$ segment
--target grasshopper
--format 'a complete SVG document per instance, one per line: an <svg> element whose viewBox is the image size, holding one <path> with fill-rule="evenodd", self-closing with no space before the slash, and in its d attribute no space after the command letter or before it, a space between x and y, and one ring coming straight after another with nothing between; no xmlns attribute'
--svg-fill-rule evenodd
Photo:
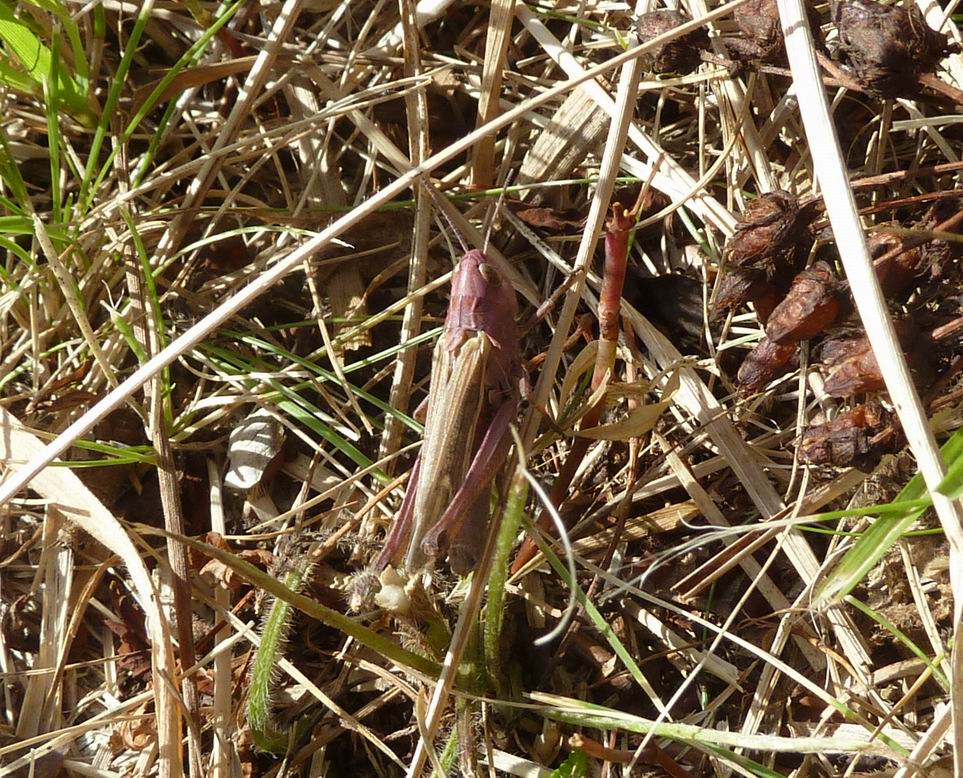
<svg viewBox="0 0 963 778"><path fill-rule="evenodd" d="M519 359L515 293L481 251L473 250L464 255L454 272L444 332L434 348L423 445L414 465L400 511L373 568L379 574L390 564L402 567L409 577L419 574L446 550L452 571L462 575L476 565L488 516L489 486L506 458L510 443L509 426L517 411Z"/></svg>

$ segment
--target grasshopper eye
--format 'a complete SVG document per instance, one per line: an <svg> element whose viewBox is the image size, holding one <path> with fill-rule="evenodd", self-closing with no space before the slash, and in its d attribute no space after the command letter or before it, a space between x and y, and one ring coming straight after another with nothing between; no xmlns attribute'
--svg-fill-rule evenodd
<svg viewBox="0 0 963 778"><path fill-rule="evenodd" d="M480 263L478 267L478 271L488 284L495 286L499 286L501 283L501 277L494 267L486 263Z"/></svg>

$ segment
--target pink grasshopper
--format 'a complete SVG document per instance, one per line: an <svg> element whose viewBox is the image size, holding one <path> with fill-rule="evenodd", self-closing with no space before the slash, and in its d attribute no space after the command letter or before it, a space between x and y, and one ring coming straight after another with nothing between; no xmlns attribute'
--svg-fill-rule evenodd
<svg viewBox="0 0 963 778"><path fill-rule="evenodd" d="M422 571L447 548L450 565L457 574L465 574L475 566L489 512L489 486L505 460L510 443L509 426L517 411L519 359L515 293L481 251L471 250L460 261L453 274L450 302L443 334L434 350L423 446L413 468L400 511L373 568L378 574L390 564L401 565L410 577Z"/></svg>

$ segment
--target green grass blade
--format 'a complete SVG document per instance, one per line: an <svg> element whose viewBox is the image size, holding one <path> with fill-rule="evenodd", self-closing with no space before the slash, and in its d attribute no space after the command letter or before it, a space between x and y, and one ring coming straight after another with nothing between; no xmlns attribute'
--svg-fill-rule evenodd
<svg viewBox="0 0 963 778"><path fill-rule="evenodd" d="M62 219L60 194L60 151L61 145L59 116L60 94L58 85L60 76L59 67L59 24L55 23L52 36L53 46L49 72L43 81L44 100L48 134L48 155L50 174L51 223L60 224Z"/></svg>
<svg viewBox="0 0 963 778"><path fill-rule="evenodd" d="M18 204L17 206L7 198L3 197L4 207L18 215L0 217L0 234L6 235L15 234L33 234L33 227L31 219L28 214L32 213L32 204L25 184L21 175L20 169L10 150L2 123L0 123L0 178L13 196ZM14 224L23 225L24 231L6 229ZM0 72L0 80L2 80L2 72Z"/></svg>
<svg viewBox="0 0 963 778"><path fill-rule="evenodd" d="M570 576L568 568L542 539L540 534L529 521L526 521L528 532L536 541L540 550L556 573L567 587L574 588L577 602L584 610L586 615L620 660L641 689L645 690L652 700L658 699L656 692L642 672L631 653L619 639L612 627L593 603L589 601L584 592Z"/></svg>
<svg viewBox="0 0 963 778"><path fill-rule="evenodd" d="M17 61L30 82L31 90L23 90L24 83L23 79L18 79L18 87L23 91L39 92L43 78L51 71L53 55L50 49L42 40L26 19L18 18L9 0L0 0L0 40L9 56ZM58 79L57 88L62 97L63 104L78 120L87 125L93 121L87 105L85 92L69 74L61 73Z"/></svg>
<svg viewBox="0 0 963 778"><path fill-rule="evenodd" d="M98 166L101 150L128 74L132 62L142 35L149 20L153 3L144 3L137 16L126 45L121 61L111 79L109 92L95 131L88 154L83 179L81 183L79 202L81 212L86 213L91 204L91 199L96 188L92 186Z"/></svg>
<svg viewBox="0 0 963 778"><path fill-rule="evenodd" d="M512 479L496 544L488 585L488 596L485 613L483 644L485 661L487 672L497 688L501 687L501 638L505 612L506 591L505 587L508 577L510 559L517 534L522 522L529 490L529 484L521 469L517 469Z"/></svg>
<svg viewBox="0 0 963 778"><path fill-rule="evenodd" d="M878 624L885 630L892 635L895 640L906 648L924 663L937 681L947 692L950 688L949 681L939 667L940 657L935 661L930 659L923 650L916 645L910 638L882 614L856 598L851 596L845 596L845 602L863 613Z"/></svg>
<svg viewBox="0 0 963 778"><path fill-rule="evenodd" d="M963 455L961 455L963 444L956 449L948 451L949 445L962 433L958 430L942 450L944 462L948 463L947 474L937 488L939 493L953 499L957 499L963 496Z"/></svg>

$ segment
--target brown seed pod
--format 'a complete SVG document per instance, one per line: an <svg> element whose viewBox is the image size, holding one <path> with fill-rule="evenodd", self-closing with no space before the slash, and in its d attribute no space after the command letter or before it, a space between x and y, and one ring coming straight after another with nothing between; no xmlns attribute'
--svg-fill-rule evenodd
<svg viewBox="0 0 963 778"><path fill-rule="evenodd" d="M860 392L878 391L885 388L883 377L874 353L866 336L848 339L833 340L825 344L822 353L823 364L827 369L824 387L828 395L835 397L847 397Z"/></svg>
<svg viewBox="0 0 963 778"><path fill-rule="evenodd" d="M757 197L749 202L735 232L726 243L725 254L729 263L735 266L750 266L768 269L783 255L789 252L795 253L797 240L800 236L800 211L798 199L790 193L782 190L776 190Z"/></svg>
<svg viewBox="0 0 963 778"><path fill-rule="evenodd" d="M855 467L864 472L871 472L885 453L894 453L902 443L901 429L895 415L874 401L863 405L858 405L840 414L831 421L810 428L804 432L800 441L799 450L801 461L816 465L830 465L838 467Z"/></svg>
<svg viewBox="0 0 963 778"><path fill-rule="evenodd" d="M811 338L832 326L840 312L839 283L832 268L827 262L817 261L808 269L803 271L796 276L787 295L773 310L766 324L766 336L777 344L792 344Z"/></svg>
<svg viewBox="0 0 963 778"><path fill-rule="evenodd" d="M709 47L708 32L703 28L699 28L658 47L642 55L643 66L655 73L671 73L688 74L697 69L701 63L701 53ZM685 23L691 21L691 17L675 10L657 10L643 14L638 18L637 25L640 41L644 43Z"/></svg>
<svg viewBox="0 0 963 778"><path fill-rule="evenodd" d="M885 233L872 233L867 240L867 247L874 260L874 268L884 295L889 299L899 299L913 287L922 258L921 247L911 248L892 256L886 256L892 251L903 246L903 241L899 236Z"/></svg>
<svg viewBox="0 0 963 778"><path fill-rule="evenodd" d="M738 307L767 294L771 289L771 283L762 269L749 267L734 267L727 270L720 281L715 303L716 310L726 310Z"/></svg>
<svg viewBox="0 0 963 778"><path fill-rule="evenodd" d="M724 39L723 43L729 56L738 61L757 60L774 64L784 60L784 40L776 0L750 0L734 11L733 15L742 37ZM805 3L811 29L814 35L819 35L819 19L809 4Z"/></svg>
<svg viewBox="0 0 963 778"><path fill-rule="evenodd" d="M800 209L797 198L788 192L778 190L758 196L749 203L736 230L727 242L724 251L728 266L714 306L717 311L736 307L746 302L753 302L763 323L786 291L811 245L811 237L808 229L811 217L810 209Z"/></svg>
<svg viewBox="0 0 963 778"><path fill-rule="evenodd" d="M820 352L821 362L826 371L824 389L831 397L848 397L858 393L879 391L885 388L882 373L867 336L848 333L825 340ZM923 339L917 329L904 319L893 322L900 343L909 364L917 378L925 376L929 369L928 353L925 348L921 348Z"/></svg>
<svg viewBox="0 0 963 778"><path fill-rule="evenodd" d="M739 369L737 376L737 382L742 390L749 393L759 391L773 380L786 372L791 366L798 349L796 344L780 345L764 337L746 357Z"/></svg>
<svg viewBox="0 0 963 778"><path fill-rule="evenodd" d="M948 51L948 38L928 26L923 15L915 6L902 3L887 5L871 0L844 0L833 7L833 18L839 33L839 53L844 63L848 65L864 89L869 93L881 98L910 97L917 93L919 76L933 71L940 60Z"/></svg>

